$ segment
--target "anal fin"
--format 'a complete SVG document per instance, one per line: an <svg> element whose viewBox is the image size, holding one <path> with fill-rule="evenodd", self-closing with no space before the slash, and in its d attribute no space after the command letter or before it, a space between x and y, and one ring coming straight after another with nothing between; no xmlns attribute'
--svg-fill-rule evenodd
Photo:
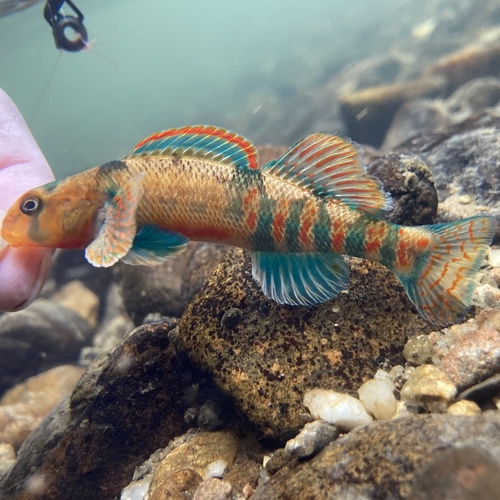
<svg viewBox="0 0 500 500"><path fill-rule="evenodd" d="M349 269L342 256L334 253L295 253L261 252L254 251L250 252L252 260L252 275L261 285L263 291L266 296L281 304L309 306L324 302L337 296L341 291L347 287L349 280Z"/></svg>

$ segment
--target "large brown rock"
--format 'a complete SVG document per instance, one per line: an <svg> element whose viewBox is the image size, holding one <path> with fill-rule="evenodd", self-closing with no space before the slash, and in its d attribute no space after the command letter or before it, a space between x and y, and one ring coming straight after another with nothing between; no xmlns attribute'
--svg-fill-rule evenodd
<svg viewBox="0 0 500 500"><path fill-rule="evenodd" d="M185 352L195 365L209 372L218 387L231 398L239 409L254 425L261 437L283 440L295 435L308 419L302 399L305 392L315 387L332 388L353 394L362 383L373 376L377 369L386 361L396 364L403 363L402 350L409 335L429 332L434 328L418 315L395 278L383 267L356 259L351 259L351 282L349 288L335 299L315 307L299 307L281 306L265 297L252 277L249 257L242 250L233 250L216 269L204 288L192 301L181 319L177 332L172 335L178 349Z"/></svg>

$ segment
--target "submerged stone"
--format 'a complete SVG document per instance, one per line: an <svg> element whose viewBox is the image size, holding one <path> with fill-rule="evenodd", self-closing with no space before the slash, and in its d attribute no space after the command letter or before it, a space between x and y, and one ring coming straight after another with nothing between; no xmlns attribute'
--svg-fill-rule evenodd
<svg viewBox="0 0 500 500"><path fill-rule="evenodd" d="M304 393L314 388L332 389L354 395L361 384L373 376L383 362L389 361L394 364L403 363L402 350L408 336L432 331L433 327L418 315L395 278L385 268L360 259L350 259L351 281L349 288L335 299L314 307L300 307L282 306L266 298L252 277L249 258L240 250L233 250L216 269L204 288L191 302L172 337L177 347L198 367L209 372L218 388L228 395L240 411L254 426L262 437L284 441L296 435L310 417L302 403ZM238 322L231 322L231 328L227 328L228 311L238 310Z"/></svg>
<svg viewBox="0 0 500 500"><path fill-rule="evenodd" d="M431 415L420 415L371 424L354 430L330 444L311 460L289 464L274 474L270 481L257 488L251 499L292 498L322 499L335 498L358 499L390 498L394 499L411 498L497 498L490 493L497 494L500 483L500 414L492 413L473 416ZM442 485L453 481L459 494L455 496L442 496ZM471 476L471 482L460 482L457 474L462 469L466 475L468 467L477 472ZM466 496L470 488L476 496ZM462 458L455 460L449 458L457 455ZM432 480L426 481L429 474Z"/></svg>

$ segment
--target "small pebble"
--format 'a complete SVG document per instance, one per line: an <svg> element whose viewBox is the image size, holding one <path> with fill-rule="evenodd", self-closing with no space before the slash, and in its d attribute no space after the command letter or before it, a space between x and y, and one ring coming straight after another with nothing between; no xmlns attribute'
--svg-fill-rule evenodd
<svg viewBox="0 0 500 500"><path fill-rule="evenodd" d="M436 412L443 412L447 410L448 404L456 395L457 389L454 383L440 370L432 365L423 365L416 368L402 388L401 391L401 399L409 405L420 406L429 411Z"/></svg>
<svg viewBox="0 0 500 500"><path fill-rule="evenodd" d="M468 400L464 399L453 404L449 407L447 413L454 415L461 415L466 416L475 415L481 413L481 409L475 402Z"/></svg>
<svg viewBox="0 0 500 500"><path fill-rule="evenodd" d="M496 249L491 249L489 255L488 259L490 264L493 268L500 268L500 248L494 248Z"/></svg>
<svg viewBox="0 0 500 500"><path fill-rule="evenodd" d="M0 477L11 468L14 464L16 460L16 453L12 445L5 443L0 443Z"/></svg>
<svg viewBox="0 0 500 500"><path fill-rule="evenodd" d="M137 481L134 481L122 490L120 497L120 500L144 500L147 496L151 481L151 476Z"/></svg>
<svg viewBox="0 0 500 500"><path fill-rule="evenodd" d="M419 366L423 364L429 363L432 361L433 347L431 341L427 335L418 335L409 339L404 348L403 354L408 363L415 366Z"/></svg>
<svg viewBox="0 0 500 500"><path fill-rule="evenodd" d="M359 398L367 410L378 420L386 420L391 418L396 414L397 406L397 402L394 393L395 387L393 383L388 377L386 378L379 377L366 381L358 390Z"/></svg>
<svg viewBox="0 0 500 500"><path fill-rule="evenodd" d="M339 433L338 429L330 424L321 420L317 420L306 424L297 436L287 442L285 446L285 451L290 455L300 458L305 458L317 453L332 441L338 437Z"/></svg>
<svg viewBox="0 0 500 500"><path fill-rule="evenodd" d="M305 393L303 403L309 410L314 418L319 418L337 426L342 430L347 431L351 430L359 426L371 423L373 419L367 412L361 401L349 395L336 392L331 390L319 389L314 389Z"/></svg>
<svg viewBox="0 0 500 500"><path fill-rule="evenodd" d="M206 466L205 479L214 478L221 478L226 470L228 465L226 460L222 459L218 459L210 463Z"/></svg>
<svg viewBox="0 0 500 500"><path fill-rule="evenodd" d="M193 500L224 500L230 498L232 490L231 484L227 481L215 478L210 478L212 479L207 479L200 484L194 493Z"/></svg>

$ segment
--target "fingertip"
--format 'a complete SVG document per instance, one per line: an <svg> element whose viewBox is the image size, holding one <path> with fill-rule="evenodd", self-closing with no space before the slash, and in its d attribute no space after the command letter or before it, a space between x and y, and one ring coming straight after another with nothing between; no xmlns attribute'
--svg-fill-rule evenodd
<svg viewBox="0 0 500 500"><path fill-rule="evenodd" d="M22 309L28 306L38 295L43 287L50 269L52 255L53 249L38 248L14 249L8 246L4 251L0 261L0 310L5 311L14 311Z"/></svg>

